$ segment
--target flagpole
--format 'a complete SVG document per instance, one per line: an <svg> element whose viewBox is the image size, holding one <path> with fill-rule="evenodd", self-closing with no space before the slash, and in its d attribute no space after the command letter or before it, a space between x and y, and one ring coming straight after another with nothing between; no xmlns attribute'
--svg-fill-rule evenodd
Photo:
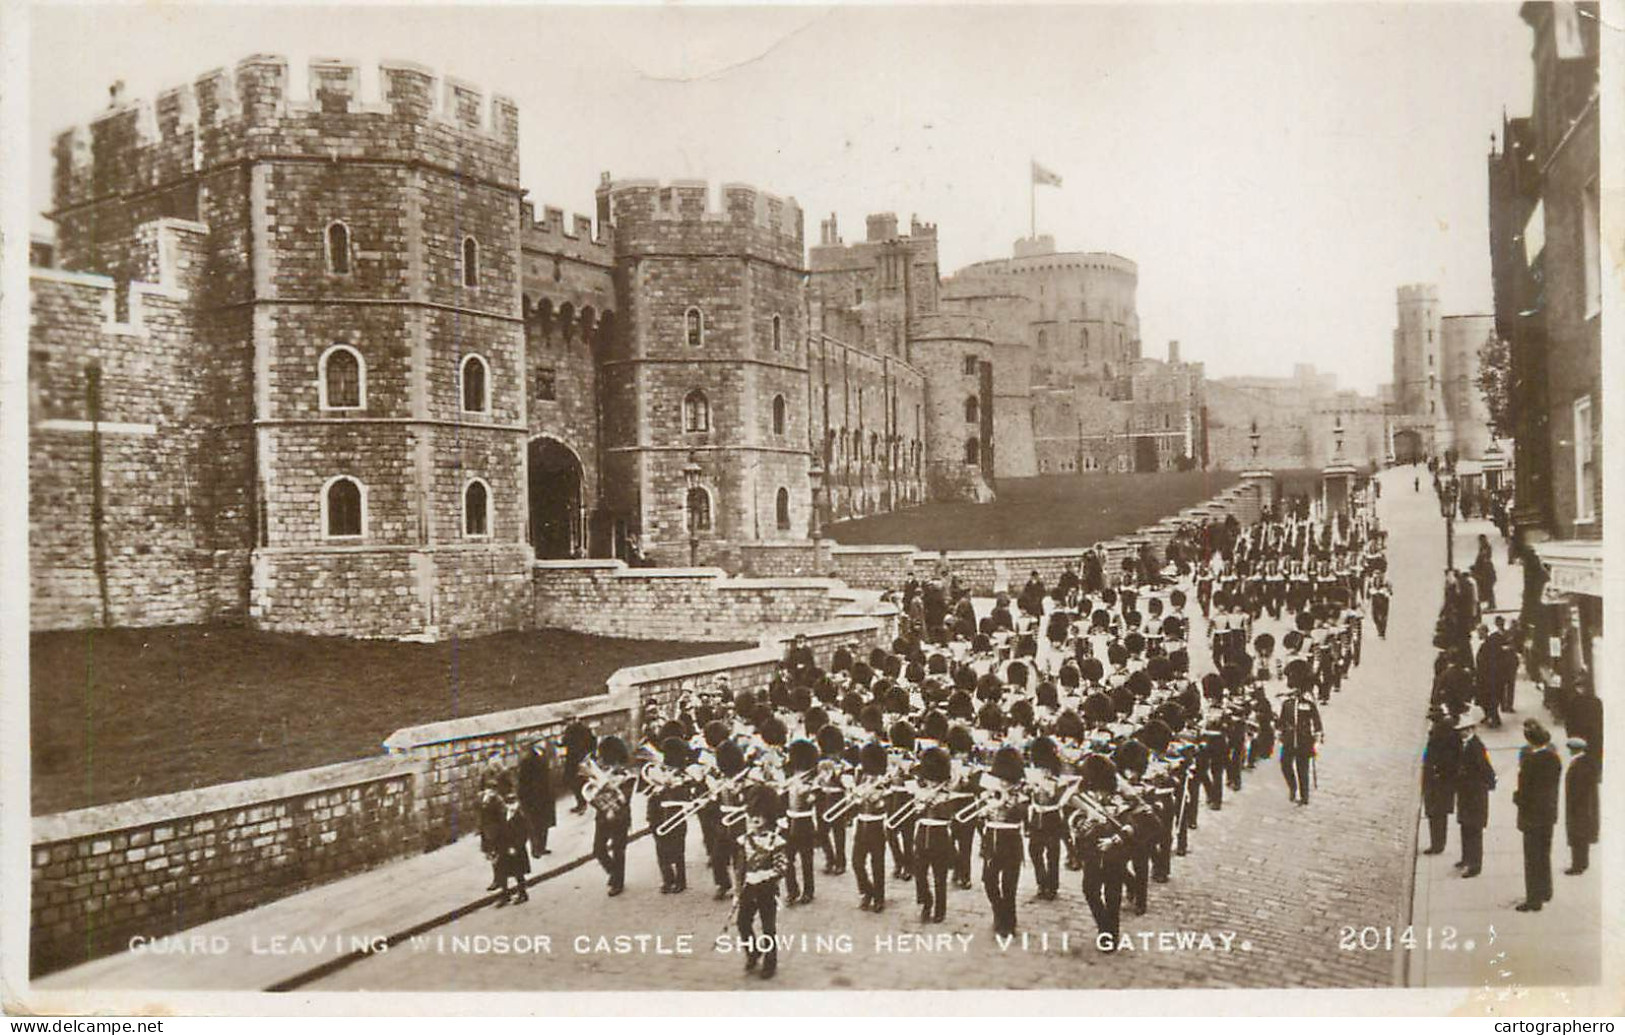
<svg viewBox="0 0 1625 1035"><path fill-rule="evenodd" d="M1030 205L1030 228L1029 239L1036 239L1036 176L1031 167L1032 163L1030 160L1029 181Z"/></svg>

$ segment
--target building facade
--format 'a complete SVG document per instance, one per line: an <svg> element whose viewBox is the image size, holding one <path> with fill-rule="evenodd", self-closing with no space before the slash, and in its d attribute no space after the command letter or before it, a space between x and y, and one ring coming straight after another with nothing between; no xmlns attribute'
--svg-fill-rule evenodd
<svg viewBox="0 0 1625 1035"><path fill-rule="evenodd" d="M1585 670L1598 690L1596 641L1602 634L1602 416L1601 325L1603 258L1600 242L1599 11L1596 3L1530 3L1522 4L1520 15L1533 31L1534 97L1530 116L1504 120L1499 144L1488 156L1492 271L1495 289L1495 330L1511 345L1511 415L1515 444L1515 523L1525 576L1523 609L1538 631L1534 644L1537 659L1551 663L1569 687Z"/></svg>

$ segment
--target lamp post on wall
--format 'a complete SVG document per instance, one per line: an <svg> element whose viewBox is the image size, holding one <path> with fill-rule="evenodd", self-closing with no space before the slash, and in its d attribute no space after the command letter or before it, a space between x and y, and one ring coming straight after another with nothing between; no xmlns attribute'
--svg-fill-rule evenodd
<svg viewBox="0 0 1625 1035"><path fill-rule="evenodd" d="M816 547L821 538L820 499L820 492L825 472L819 459L815 454L808 472L808 478L811 498L810 537L814 543L816 557Z"/></svg>
<svg viewBox="0 0 1625 1035"><path fill-rule="evenodd" d="M1454 571L1453 554L1454 524L1460 489L1459 482L1453 473L1441 480L1439 495L1440 508L1446 524L1446 571Z"/></svg>
<svg viewBox="0 0 1625 1035"><path fill-rule="evenodd" d="M690 567L697 566L697 554L699 541L698 512L696 505L696 495L699 489L699 481L701 470L696 454L691 452L686 463L682 469L686 487L687 522L689 531L689 545Z"/></svg>

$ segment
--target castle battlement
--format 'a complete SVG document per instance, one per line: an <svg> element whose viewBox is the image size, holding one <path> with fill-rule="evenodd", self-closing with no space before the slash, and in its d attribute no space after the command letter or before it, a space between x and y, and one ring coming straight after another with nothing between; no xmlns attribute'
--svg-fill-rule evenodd
<svg viewBox="0 0 1625 1035"><path fill-rule="evenodd" d="M800 267L803 262L803 214L795 199L778 196L738 182L721 184L721 207L713 207L711 185L704 180L675 180L665 183L650 179L608 180L599 186L600 212L608 211L618 251L647 251L676 246L717 253L741 252Z"/></svg>
<svg viewBox="0 0 1625 1035"><path fill-rule="evenodd" d="M909 336L911 342L944 340L963 341L980 341L991 345L994 339L992 321L979 315L949 312L917 315L910 323Z"/></svg>
<svg viewBox="0 0 1625 1035"><path fill-rule="evenodd" d="M185 84L160 91L152 101L119 102L82 125L65 130L54 139L54 203L59 209L96 200L109 194L162 185L216 164L263 154L361 158L429 150L435 137L444 138L447 151L467 151L452 160L461 166L482 163L482 175L505 182L517 180L518 109L515 101L500 95L488 97L476 86L411 63L388 61L379 63L379 101L364 100L359 65L323 57L309 62L308 89L296 97L289 88L288 60L280 55L251 55L230 69L216 68ZM336 123L333 116L357 116L354 126Z"/></svg>
<svg viewBox="0 0 1625 1035"><path fill-rule="evenodd" d="M521 233L523 249L565 255L607 265L613 262L614 227L604 223L594 224L593 218L579 214L572 214L567 218L564 210L550 206L545 206L539 219L532 202L521 202Z"/></svg>
<svg viewBox="0 0 1625 1035"><path fill-rule="evenodd" d="M1400 304L1411 304L1425 302L1438 302L1438 291L1436 285L1430 284L1413 284L1399 287L1397 293Z"/></svg>

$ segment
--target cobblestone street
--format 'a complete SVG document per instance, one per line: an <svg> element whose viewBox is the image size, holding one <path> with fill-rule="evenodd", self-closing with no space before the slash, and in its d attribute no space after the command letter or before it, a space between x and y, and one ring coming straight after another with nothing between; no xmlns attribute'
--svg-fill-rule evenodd
<svg viewBox="0 0 1625 1035"><path fill-rule="evenodd" d="M330 975L312 989L547 989L910 988L1383 987L1397 983L1404 956L1364 930L1401 932L1408 919L1417 805L1416 778L1443 546L1432 496L1410 493L1409 475L1389 477L1379 512L1393 533L1388 547L1396 600L1388 640L1367 626L1362 663L1324 712L1327 729L1312 806L1293 807L1274 762L1253 771L1220 813L1204 809L1187 858L1176 859L1170 884L1151 886L1148 914L1136 918L1125 905L1126 946L1104 954L1093 945L1094 928L1076 874L1066 874L1059 902L1036 902L1030 869L1024 873L1020 935L1006 946L993 938L990 911L980 885L952 892L946 924L921 927L912 907L912 886L892 880L885 915L859 912L852 876L820 877L816 903L780 912L780 935L791 940L772 986L743 975L741 956L717 949L728 907L710 897L697 833L689 839L690 892L680 896L659 895L652 846L645 838L630 845L628 890L621 898L606 898L601 872L591 864L536 887L525 906L483 909ZM505 951L500 942L534 936L527 952ZM644 943L614 944L616 935L648 935ZM1197 944L1178 948L1181 932Z"/></svg>

